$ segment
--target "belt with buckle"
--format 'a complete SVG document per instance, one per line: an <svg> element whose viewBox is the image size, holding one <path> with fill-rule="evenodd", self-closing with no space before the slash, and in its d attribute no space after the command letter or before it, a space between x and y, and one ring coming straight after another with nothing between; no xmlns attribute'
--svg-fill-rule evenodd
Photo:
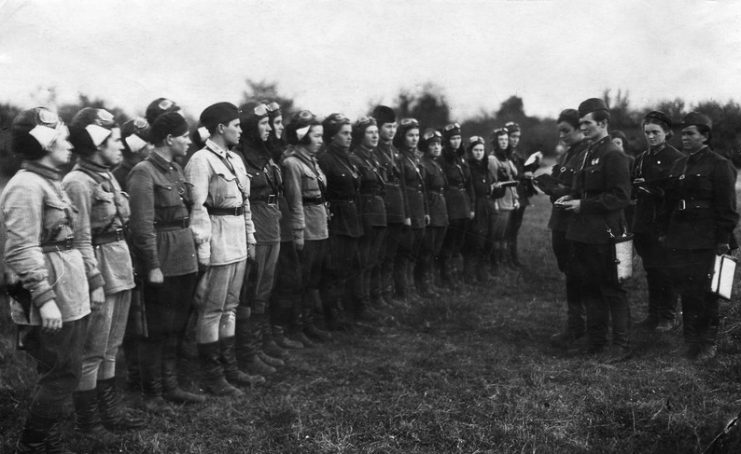
<svg viewBox="0 0 741 454"><path fill-rule="evenodd" d="M268 205L277 205L278 196L274 194L269 195L264 197L260 197L250 198L250 202L253 203L264 203Z"/></svg>
<svg viewBox="0 0 741 454"><path fill-rule="evenodd" d="M324 204L325 201L323 197L315 197L311 198L306 197L302 198L302 203L305 205L319 205Z"/></svg>
<svg viewBox="0 0 741 454"><path fill-rule="evenodd" d="M73 249L74 245L74 237L69 237L64 240L39 244L41 248L43 253L54 252L61 252L61 251Z"/></svg>
<svg viewBox="0 0 741 454"><path fill-rule="evenodd" d="M176 230L185 229L190 226L190 217L186 216L186 217L179 219L169 221L155 222L154 226L157 231Z"/></svg>
<svg viewBox="0 0 741 454"><path fill-rule="evenodd" d="M123 229L120 228L115 230L92 236L92 245L97 246L114 242L121 241L125 239L125 233Z"/></svg>
<svg viewBox="0 0 741 454"><path fill-rule="evenodd" d="M209 215L220 216L241 216L244 214L244 210L243 206L232 207L228 208L217 208L205 206Z"/></svg>

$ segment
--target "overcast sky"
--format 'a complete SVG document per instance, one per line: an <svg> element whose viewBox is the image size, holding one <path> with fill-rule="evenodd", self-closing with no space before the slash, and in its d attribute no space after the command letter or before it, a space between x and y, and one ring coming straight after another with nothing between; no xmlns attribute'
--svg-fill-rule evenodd
<svg viewBox="0 0 741 454"><path fill-rule="evenodd" d="M279 82L280 92L320 115L341 111L353 117L366 112L370 102L392 102L399 90L433 82L443 88L456 119L463 119L483 110L495 111L503 100L514 94L523 97L528 115L552 116L588 97L599 96L605 88L629 90L633 106L644 106L663 99L681 97L691 102L712 98L720 101L741 100L741 1L659 0L646 1L519 0L308 0L258 1L130 0L122 1L0 0L0 102L11 102L24 107L47 103L44 87L56 87L62 101L73 100L78 92L107 100L132 114L141 113L151 100L160 96L172 98L197 118L203 108L215 101L240 102L246 78Z"/></svg>

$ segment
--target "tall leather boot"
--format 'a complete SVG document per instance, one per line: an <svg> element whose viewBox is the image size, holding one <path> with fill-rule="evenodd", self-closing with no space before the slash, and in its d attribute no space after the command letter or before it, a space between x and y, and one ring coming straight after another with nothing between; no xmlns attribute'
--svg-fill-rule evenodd
<svg viewBox="0 0 741 454"><path fill-rule="evenodd" d="M138 343L134 336L128 337L130 338L125 337L122 344L126 366L127 375L126 384L129 389L136 392L141 392L141 379L138 350Z"/></svg>
<svg viewBox="0 0 741 454"><path fill-rule="evenodd" d="M244 362L249 373L242 372L238 366L234 336L220 339L221 359L224 375L227 381L235 385L250 386L265 383L264 374L257 374L253 367L250 367L251 363L257 356L257 349L245 351L248 359ZM258 340L254 340L249 348L252 348Z"/></svg>
<svg viewBox="0 0 741 454"><path fill-rule="evenodd" d="M123 406L119 395L116 390L115 377L103 380L98 380L96 385L99 409L103 425L108 429L114 431L137 429L144 427L147 423L143 418L133 413Z"/></svg>
<svg viewBox="0 0 741 454"><path fill-rule="evenodd" d="M303 309L302 320L303 318L303 332L312 339L322 342L326 342L331 341L333 337L331 333L318 327L315 322L315 312L314 308L318 307L322 307L321 296L318 289L311 289L307 291L306 296L308 299L307 305Z"/></svg>
<svg viewBox="0 0 741 454"><path fill-rule="evenodd" d="M463 258L463 279L464 283L470 285L475 284L476 278L476 270L478 261L476 256L472 254L466 254Z"/></svg>
<svg viewBox="0 0 741 454"><path fill-rule="evenodd" d="M193 403L201 403L206 401L206 397L200 394L189 392L181 388L178 381L177 361L178 341L177 337L170 337L165 341L165 345L162 357L161 375L162 379L162 395L165 400L175 403L182 403L186 404Z"/></svg>
<svg viewBox="0 0 741 454"><path fill-rule="evenodd" d="M281 358L286 356L287 352L278 346L274 340L272 331L266 314L253 314L254 324L259 326L259 330L261 336L258 354L263 362L274 367L281 367L285 366L285 362Z"/></svg>
<svg viewBox="0 0 741 454"><path fill-rule="evenodd" d="M142 379L142 399L141 404L143 409L148 412L156 414L163 414L174 415L174 411L166 401L162 398L162 357L163 341L153 341L142 339L139 343L140 355L140 371Z"/></svg>
<svg viewBox="0 0 741 454"><path fill-rule="evenodd" d="M487 268L490 263L494 263L497 259L492 259L485 254L481 254L478 259L475 269L475 274L477 282L481 283L485 283L489 277L489 273L487 273Z"/></svg>
<svg viewBox="0 0 741 454"><path fill-rule="evenodd" d="M517 237L512 237L514 238L510 238L507 245L509 254L509 265L514 268L518 268L523 266L519 260L518 251L518 244Z"/></svg>
<svg viewBox="0 0 741 454"><path fill-rule="evenodd" d="M289 338L285 335L286 330L284 326L278 325L274 325L271 327L273 334L273 338L278 346L284 349L303 349L304 345L300 342L293 340Z"/></svg>
<svg viewBox="0 0 741 454"><path fill-rule="evenodd" d="M82 391L74 391L73 396L76 419L76 428L83 436L100 445L105 446L109 446L113 445L119 441L118 437L103 426L99 414L97 396L97 389Z"/></svg>
<svg viewBox="0 0 741 454"><path fill-rule="evenodd" d="M60 430L60 420L55 420L48 432L45 442L45 447L46 451L41 451L47 454L75 454L66 448Z"/></svg>
<svg viewBox="0 0 741 454"><path fill-rule="evenodd" d="M219 396L240 397L244 395L243 391L233 386L226 380L221 360L221 347L219 341L216 342L197 344L201 366L203 387L209 393Z"/></svg>
<svg viewBox="0 0 741 454"><path fill-rule="evenodd" d="M46 447L46 443L53 426L57 420L34 415L29 413L21 437L16 446L16 453L23 454L44 454L47 452Z"/></svg>

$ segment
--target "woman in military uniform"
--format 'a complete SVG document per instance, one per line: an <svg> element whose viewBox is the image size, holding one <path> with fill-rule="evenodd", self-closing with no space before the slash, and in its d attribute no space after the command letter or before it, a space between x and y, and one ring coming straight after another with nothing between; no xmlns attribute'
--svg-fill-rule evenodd
<svg viewBox="0 0 741 454"><path fill-rule="evenodd" d="M346 308L346 315L358 319L364 317L366 308L362 299L359 242L363 232L363 226L358 204L361 176L358 168L350 158L350 148L352 140L352 126L348 117L338 113L333 113L322 122L324 134L323 139L327 145L326 152L317 160L327 179L326 192L330 210L329 229L329 263L322 297L329 324L339 328L341 312Z"/></svg>
<svg viewBox="0 0 741 454"><path fill-rule="evenodd" d="M97 272L87 273L82 254L74 246L75 209L62 188L60 170L69 162L71 145L68 141L68 131L56 114L42 106L21 112L14 120L10 129L13 151L23 159L21 169L10 180L0 196L2 211L2 225L5 230L4 254L9 292L12 296L10 304L12 317L23 337L26 351L37 360L38 379L30 400L24 428L17 446L18 453L65 452L58 426L63 414L63 407L77 387L81 376L83 349L91 306L91 294L99 306L104 300L102 276Z"/></svg>
<svg viewBox="0 0 741 454"><path fill-rule="evenodd" d="M496 205L492 195L493 180L489 171L485 148L485 140L479 136L474 136L469 139L468 152L468 166L470 170L473 190L474 208L474 215L466 236L466 243L464 247L464 280L468 283L473 283L475 278L478 282L485 282L488 276L487 271L488 264L493 246L493 237L496 218Z"/></svg>
<svg viewBox="0 0 741 454"><path fill-rule="evenodd" d="M381 306L380 297L382 291L380 261L382 247L384 243L387 231L387 223L386 208L384 199L385 191L385 182L381 165L376 156L375 150L379 141L379 130L375 119L371 117L360 117L352 127L353 145L351 160L358 169L360 175L359 202L359 209L363 222L364 233L360 240L359 247L361 266L361 292L364 306L368 307L371 303L376 306Z"/></svg>
<svg viewBox="0 0 741 454"><path fill-rule="evenodd" d="M419 124L415 118L404 118L400 122L393 144L400 150L399 166L404 187L404 198L408 216L410 220L410 227L406 231L406 237L401 241L394 268L394 274L397 284L397 293L403 300L410 296L414 264L416 263L423 238L425 228L429 221L425 196L424 179L417 155L417 147L419 140Z"/></svg>
<svg viewBox="0 0 741 454"><path fill-rule="evenodd" d="M735 244L733 233L739 217L736 209L735 170L730 162L712 151L709 146L712 124L708 117L698 112L692 112L683 117L681 134L683 151L688 155L677 161L671 173L671 180L667 193L667 202L670 210L665 239L672 282L681 296L682 301L685 342L688 348L686 354L690 359L701 361L713 358L717 352L717 339L719 320L719 308L718 297L709 290L715 255L729 253L730 246Z"/></svg>
<svg viewBox="0 0 741 454"><path fill-rule="evenodd" d="M444 192L445 201L448 213L449 225L444 238L439 260L441 281L444 286L456 288L459 277L454 273L452 264L453 260L461 255L467 233L471 220L474 216L474 192L471 178L471 174L466 157L459 123L453 123L445 126L442 133L443 139L443 147L442 156L439 161L448 184Z"/></svg>
<svg viewBox="0 0 741 454"><path fill-rule="evenodd" d="M552 233L552 248L560 271L565 275L566 285L567 320L564 330L551 336L550 341L555 347L568 348L585 334L585 310L581 295L580 275L574 265L575 258L572 242L566 239L566 231L574 215L562 209L555 204L552 209L548 225ZM574 175L581 165L588 144L579 128L579 113L574 109L566 109L560 113L557 122L559 134L559 140L567 148L552 169L551 175L553 179L551 185L543 183L540 187L550 198L552 203L561 197L571 193Z"/></svg>
<svg viewBox="0 0 741 454"><path fill-rule="evenodd" d="M420 148L424 153L421 163L425 180L425 188L429 217L429 223L426 227L418 261L415 278L416 285L421 296L428 297L438 296L432 287L436 284L435 272L438 268L437 262L448 225L448 211L444 194L448 186L445 174L439 162L442 149L442 134L434 129L426 129L420 142Z"/></svg>
<svg viewBox="0 0 741 454"><path fill-rule="evenodd" d="M641 257L646 274L648 289L648 315L642 324L645 328L661 331L671 330L675 325L675 311L677 300L677 295L672 285L668 267L668 259L666 247L659 239L666 227L666 220L668 207L666 203L666 191L670 173L678 160L683 158L683 154L666 142L672 135L672 124L670 118L662 112L652 111L643 118L643 130L649 148L641 153L634 162L632 175L635 204L632 228L636 250Z"/></svg>
<svg viewBox="0 0 741 454"><path fill-rule="evenodd" d="M494 244L492 253L491 270L493 274L498 272L500 264L505 261L505 256L507 252L507 231L511 214L519 208L519 198L517 190L517 167L511 159L512 150L509 144L509 136L506 128L498 128L491 135L493 151L490 155L488 163L490 175L493 181L492 197L495 201L496 220L494 226L493 238Z"/></svg>

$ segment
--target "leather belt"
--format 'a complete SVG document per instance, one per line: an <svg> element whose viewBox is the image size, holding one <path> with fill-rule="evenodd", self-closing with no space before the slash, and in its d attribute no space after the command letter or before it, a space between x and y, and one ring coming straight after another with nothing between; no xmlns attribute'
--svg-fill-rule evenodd
<svg viewBox="0 0 741 454"><path fill-rule="evenodd" d="M324 204L325 201L324 201L323 197L315 197L311 198L303 197L302 201L304 205L320 205Z"/></svg>
<svg viewBox="0 0 741 454"><path fill-rule="evenodd" d="M168 230L184 229L189 227L190 223L190 217L187 216L183 218L170 221L155 222L155 229L159 231Z"/></svg>
<svg viewBox="0 0 741 454"><path fill-rule="evenodd" d="M115 242L120 241L125 239L125 234L124 230L119 228L115 230L92 236L92 245L97 246L101 245Z"/></svg>
<svg viewBox="0 0 741 454"><path fill-rule="evenodd" d="M217 208L205 206L209 215L220 216L242 216L244 213L244 207L240 206L227 208Z"/></svg>
<svg viewBox="0 0 741 454"><path fill-rule="evenodd" d="M250 202L253 203L265 203L269 205L277 205L277 201L278 197L277 195L272 194L265 197L260 197L250 198Z"/></svg>
<svg viewBox="0 0 741 454"><path fill-rule="evenodd" d="M64 250L68 250L73 249L74 245L74 237L69 237L64 240L39 244L43 253L54 252L60 252Z"/></svg>

